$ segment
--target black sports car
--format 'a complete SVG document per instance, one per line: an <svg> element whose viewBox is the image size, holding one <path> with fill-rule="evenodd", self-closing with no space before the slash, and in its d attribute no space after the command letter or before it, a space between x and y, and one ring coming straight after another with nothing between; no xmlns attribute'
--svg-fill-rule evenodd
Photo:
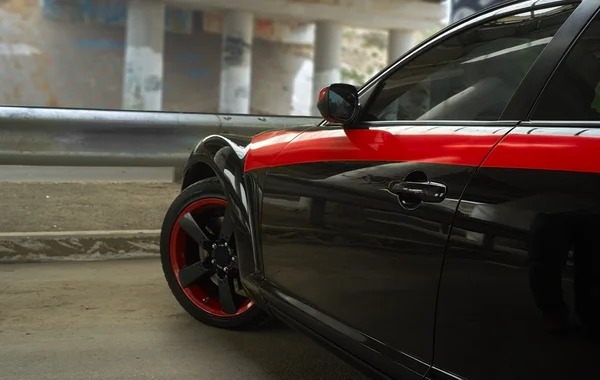
<svg viewBox="0 0 600 380"><path fill-rule="evenodd" d="M162 264L169 286L184 310L203 323L230 329L257 327L274 316L305 332L374 377L404 379L594 379L600 376L600 61L600 0L570 1L537 0L505 3L468 17L420 44L358 89L347 84L333 84L320 92L318 106L325 120L320 124L266 132L247 140L231 136L211 136L198 143L187 162L182 190L166 214L161 237Z"/></svg>

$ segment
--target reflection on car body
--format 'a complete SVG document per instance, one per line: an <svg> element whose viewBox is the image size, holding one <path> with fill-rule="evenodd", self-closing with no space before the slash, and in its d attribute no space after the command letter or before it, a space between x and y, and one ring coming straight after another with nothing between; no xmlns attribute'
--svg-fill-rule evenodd
<svg viewBox="0 0 600 380"><path fill-rule="evenodd" d="M381 72L361 88L339 83L321 90L317 106L325 118L322 124L265 132L250 139L210 136L197 144L186 167L182 191L166 214L161 237L161 255L166 279L177 300L194 318L213 326L231 328L257 327L274 316L307 333L371 376L380 378L446 380L542 379L546 380L596 378L600 372L600 175L600 118L597 91L600 81L600 0L577 2L534 0L497 5L442 31Z"/></svg>

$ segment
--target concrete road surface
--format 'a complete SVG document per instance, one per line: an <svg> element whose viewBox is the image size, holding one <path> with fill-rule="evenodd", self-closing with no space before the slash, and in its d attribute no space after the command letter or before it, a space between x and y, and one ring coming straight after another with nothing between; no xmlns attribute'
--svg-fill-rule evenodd
<svg viewBox="0 0 600 380"><path fill-rule="evenodd" d="M76 263L14 264L0 265L0 379L5 380L104 380L163 379L167 380L274 379L296 380L301 379L365 379L353 369L303 336L279 324L253 332L232 332L203 326L186 315L172 297L163 279L158 259Z"/></svg>

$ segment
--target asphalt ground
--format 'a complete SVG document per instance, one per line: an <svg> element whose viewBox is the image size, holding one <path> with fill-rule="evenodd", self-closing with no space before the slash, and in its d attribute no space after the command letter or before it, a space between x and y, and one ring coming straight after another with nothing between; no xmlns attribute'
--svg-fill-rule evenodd
<svg viewBox="0 0 600 380"><path fill-rule="evenodd" d="M304 336L278 323L252 332L234 332L205 326L189 317L172 297L163 277L158 258L145 259L87 262L57 262L37 264L0 264L0 377L4 380L70 380L95 379L110 380L155 379L202 380L206 379L275 380L324 379L365 380L358 372Z"/></svg>

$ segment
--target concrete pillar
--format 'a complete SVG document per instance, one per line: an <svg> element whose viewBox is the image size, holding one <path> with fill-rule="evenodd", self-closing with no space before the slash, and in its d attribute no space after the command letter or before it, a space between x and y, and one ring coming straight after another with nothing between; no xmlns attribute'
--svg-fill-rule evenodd
<svg viewBox="0 0 600 380"><path fill-rule="evenodd" d="M223 20L222 43L221 72L219 107L219 113L249 113L250 105L251 69L252 51L252 45L254 26L254 19L252 13L237 11L228 11L224 16Z"/></svg>
<svg viewBox="0 0 600 380"><path fill-rule="evenodd" d="M163 75L163 57L165 14L165 4L152 0L132 0L128 3L126 33L126 43L124 71L122 105L123 109L140 110L162 110Z"/></svg>
<svg viewBox="0 0 600 380"><path fill-rule="evenodd" d="M251 112L260 114L297 115L307 116L312 114L312 97L313 53L315 34L315 27L313 23L304 23L296 21L276 21L264 19L257 19L255 23L254 43L253 48L255 52L261 52L254 55L253 64L269 65L252 71Z"/></svg>
<svg viewBox="0 0 600 380"><path fill-rule="evenodd" d="M312 99L312 109L313 115L320 115L316 105L318 94L323 87L341 80L341 54L342 32L342 25L331 22L321 21L316 23L315 41L314 48L314 67Z"/></svg>
<svg viewBox="0 0 600 380"><path fill-rule="evenodd" d="M394 62L416 44L416 36L414 31L406 30L390 30L388 36L388 47L387 52L388 54L387 59L389 64Z"/></svg>

